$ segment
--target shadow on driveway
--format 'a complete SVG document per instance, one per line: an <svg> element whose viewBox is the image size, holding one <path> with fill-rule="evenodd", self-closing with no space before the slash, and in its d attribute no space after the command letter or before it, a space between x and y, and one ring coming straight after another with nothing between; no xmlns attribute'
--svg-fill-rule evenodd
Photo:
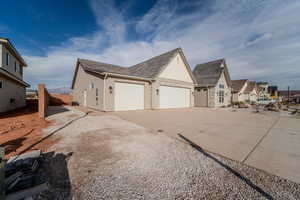
<svg viewBox="0 0 300 200"><path fill-rule="evenodd" d="M199 146L184 136L180 134L178 134L180 138L181 138L187 142L195 149L207 157L211 159L223 167L237 177L243 181L252 188L266 198L272 200L273 198L272 196L256 185L249 179L244 176L229 166L225 164L207 152Z"/></svg>
<svg viewBox="0 0 300 200"><path fill-rule="evenodd" d="M72 199L71 183L68 168L68 162L73 154L73 152L67 153L68 154L60 153L56 153L53 151L44 154L44 162L42 163L42 167L44 171L45 171L47 175L47 179L50 186L50 191L47 191L43 192L42 197L44 197L40 199L48 200L57 199Z"/></svg>

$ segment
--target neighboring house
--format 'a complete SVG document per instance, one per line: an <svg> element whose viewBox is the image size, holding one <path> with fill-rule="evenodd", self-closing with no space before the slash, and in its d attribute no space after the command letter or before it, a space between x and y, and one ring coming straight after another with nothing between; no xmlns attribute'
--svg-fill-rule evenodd
<svg viewBox="0 0 300 200"><path fill-rule="evenodd" d="M247 84L247 86L245 90L244 89L245 100L246 102L251 103L256 103L258 99L259 92L256 82L252 81L248 81Z"/></svg>
<svg viewBox="0 0 300 200"><path fill-rule="evenodd" d="M230 77L226 63L224 58L210 62L196 65L193 71L194 77L196 78L195 95L195 106L200 107L216 107L227 106L231 104L231 82Z"/></svg>
<svg viewBox="0 0 300 200"><path fill-rule="evenodd" d="M231 81L232 91L232 101L235 102L245 102L247 98L247 94L246 96L244 92L245 91L248 85L248 80L246 79L242 79L240 80L233 80Z"/></svg>
<svg viewBox="0 0 300 200"><path fill-rule="evenodd" d="M24 89L30 85L23 81L23 67L28 66L24 60L8 39L4 38L0 38L0 112L3 112L15 109L21 107L25 106L25 96L26 90Z"/></svg>
<svg viewBox="0 0 300 200"><path fill-rule="evenodd" d="M256 103L258 99L259 93L258 87L256 82L247 80L248 79L243 79L239 80L233 80L231 81L232 85L232 101L235 102L241 102Z"/></svg>
<svg viewBox="0 0 300 200"><path fill-rule="evenodd" d="M270 98L274 99L278 99L278 87L274 85L270 86L268 86L268 92L270 96Z"/></svg>
<svg viewBox="0 0 300 200"><path fill-rule="evenodd" d="M269 85L268 82L258 82L257 85L258 85L259 93L259 99L270 99L270 94L268 93L268 89Z"/></svg>
<svg viewBox="0 0 300 200"><path fill-rule="evenodd" d="M79 104L85 106L105 111L134 110L151 109L194 107L194 95L193 97L195 79L183 53L182 49L178 48L135 65L130 67L123 67L99 62L82 59L78 59L72 83L73 95L74 102Z"/></svg>

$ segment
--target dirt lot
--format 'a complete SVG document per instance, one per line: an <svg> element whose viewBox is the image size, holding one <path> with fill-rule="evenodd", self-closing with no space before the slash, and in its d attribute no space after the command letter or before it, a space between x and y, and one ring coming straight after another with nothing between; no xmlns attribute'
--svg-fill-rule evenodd
<svg viewBox="0 0 300 200"><path fill-rule="evenodd" d="M67 158L67 168L62 170L60 166L52 176L56 181L51 182L51 195L66 198L66 195L70 195L77 199L300 199L300 185L234 161L207 152L197 145L191 142L189 138L179 139L171 137L163 132L158 132L121 119L114 115L101 112L89 114L57 132L56 137L61 137L58 143L52 146L50 150L60 157Z"/></svg>
<svg viewBox="0 0 300 200"><path fill-rule="evenodd" d="M38 117L37 107L35 104L31 104L26 107L16 110L0 115L0 146L5 148L6 153L5 157L7 158L11 156L21 152L25 150L43 137L42 130L51 124L51 122L45 120ZM46 145L40 147L44 150L47 150L48 145L44 144Z"/></svg>
<svg viewBox="0 0 300 200"><path fill-rule="evenodd" d="M59 94L51 93L50 96L51 96L50 103L52 106L67 105L72 105L72 101L73 99L72 95L66 94Z"/></svg>
<svg viewBox="0 0 300 200"><path fill-rule="evenodd" d="M5 147L5 158L8 158L14 155L28 151L32 149L40 149L43 151L47 151L53 144L58 142L58 138L53 139L41 140L43 138L49 133L59 127L63 124L79 116L82 113L74 112L66 107L58 106L50 106L48 112L49 115L46 120L39 118L38 113L37 104L37 100L30 100L25 108L14 110L0 115L0 147ZM70 103L70 95L58 95L58 97L63 100L67 103Z"/></svg>

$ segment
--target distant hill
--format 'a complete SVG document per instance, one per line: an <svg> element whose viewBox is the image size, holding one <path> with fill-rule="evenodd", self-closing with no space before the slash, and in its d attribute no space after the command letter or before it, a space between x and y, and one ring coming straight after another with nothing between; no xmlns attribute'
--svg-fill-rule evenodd
<svg viewBox="0 0 300 200"><path fill-rule="evenodd" d="M282 90L278 91L279 95L282 96L288 96L288 90ZM300 94L300 90L290 90L290 96L296 95Z"/></svg>
<svg viewBox="0 0 300 200"><path fill-rule="evenodd" d="M71 89L67 87L60 87L62 88L57 88L47 89L49 93L64 94L71 94L72 93L72 89Z"/></svg>

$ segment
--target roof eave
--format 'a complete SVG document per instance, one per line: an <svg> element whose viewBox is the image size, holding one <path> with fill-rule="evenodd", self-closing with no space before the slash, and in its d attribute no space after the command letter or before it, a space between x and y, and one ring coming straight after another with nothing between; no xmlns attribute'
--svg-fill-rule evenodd
<svg viewBox="0 0 300 200"><path fill-rule="evenodd" d="M217 85L215 84L195 84L195 87L214 87Z"/></svg>
<svg viewBox="0 0 300 200"><path fill-rule="evenodd" d="M139 80L147 81L151 82L153 80L149 78L137 77L139 76L133 76L121 74L114 73L108 72L99 72L95 70L85 69L87 71L99 74L105 76L119 77L124 78Z"/></svg>
<svg viewBox="0 0 300 200"><path fill-rule="evenodd" d="M26 67L28 66L24 59L22 57L11 42L10 41L8 38L0 38L0 42L2 42L12 50L19 61L21 62L22 66Z"/></svg>
<svg viewBox="0 0 300 200"><path fill-rule="evenodd" d="M30 87L30 85L24 81L19 79L19 78L16 77L12 74L1 68L0 69L0 73L1 73L6 76L10 78L11 79L12 79L22 85L26 87Z"/></svg>

